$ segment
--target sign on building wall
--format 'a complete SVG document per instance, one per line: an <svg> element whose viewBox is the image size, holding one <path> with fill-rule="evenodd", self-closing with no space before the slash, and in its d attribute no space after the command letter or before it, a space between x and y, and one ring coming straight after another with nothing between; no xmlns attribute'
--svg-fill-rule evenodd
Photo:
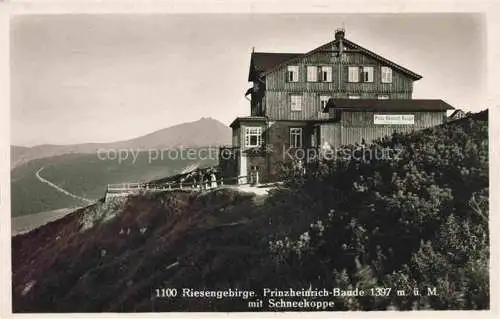
<svg viewBox="0 0 500 319"><path fill-rule="evenodd" d="M414 125L414 115L412 114L408 114L405 115L401 114L374 114L374 124L377 125L386 125L390 124L397 125Z"/></svg>

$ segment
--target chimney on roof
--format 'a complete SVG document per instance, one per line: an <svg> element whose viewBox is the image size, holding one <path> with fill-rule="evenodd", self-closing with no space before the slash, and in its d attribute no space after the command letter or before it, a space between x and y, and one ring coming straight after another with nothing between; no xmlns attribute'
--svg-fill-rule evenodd
<svg viewBox="0 0 500 319"><path fill-rule="evenodd" d="M335 40L345 39L344 38L345 34L345 30L342 26L342 28L337 28L335 31Z"/></svg>

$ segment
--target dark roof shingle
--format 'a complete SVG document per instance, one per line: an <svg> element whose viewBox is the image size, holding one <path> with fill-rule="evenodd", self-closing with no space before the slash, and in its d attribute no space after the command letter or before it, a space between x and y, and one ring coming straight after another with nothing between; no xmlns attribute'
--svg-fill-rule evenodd
<svg viewBox="0 0 500 319"><path fill-rule="evenodd" d="M352 111L376 111L381 112L388 111L386 112L401 111L444 111L454 109L452 106L440 99L408 99L390 100L368 99L333 99L333 98L328 101L327 106L329 112L332 112L336 109L340 109Z"/></svg>
<svg viewBox="0 0 500 319"><path fill-rule="evenodd" d="M253 122L264 123L266 120L266 118L262 116L249 116L245 117L238 117L229 125L232 129L233 128L240 126L241 122Z"/></svg>
<svg viewBox="0 0 500 319"><path fill-rule="evenodd" d="M252 55L254 66L256 70L261 72L265 72L273 68L278 65L283 63L289 60L303 55L303 53L276 53L258 52L254 52Z"/></svg>

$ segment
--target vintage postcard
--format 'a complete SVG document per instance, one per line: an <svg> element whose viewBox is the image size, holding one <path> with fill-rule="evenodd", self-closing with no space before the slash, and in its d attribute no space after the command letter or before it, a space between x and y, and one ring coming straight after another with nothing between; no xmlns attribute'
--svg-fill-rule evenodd
<svg viewBox="0 0 500 319"><path fill-rule="evenodd" d="M254 13L77 13L9 15L10 118L10 187L11 309L13 314L45 313L330 312L475 310L487 314L492 308L490 268L490 225L489 112L493 106L487 96L487 15L483 13Z"/></svg>

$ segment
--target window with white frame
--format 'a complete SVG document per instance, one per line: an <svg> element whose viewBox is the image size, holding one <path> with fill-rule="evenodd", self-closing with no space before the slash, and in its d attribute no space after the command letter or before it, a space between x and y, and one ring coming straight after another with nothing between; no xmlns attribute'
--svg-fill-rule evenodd
<svg viewBox="0 0 500 319"><path fill-rule="evenodd" d="M348 97L350 99L360 99L360 95L354 94L349 94Z"/></svg>
<svg viewBox="0 0 500 319"><path fill-rule="evenodd" d="M363 68L362 74L363 80L362 78L363 82L373 82L374 76L374 68L370 66L366 66L364 67Z"/></svg>
<svg viewBox="0 0 500 319"><path fill-rule="evenodd" d="M324 110L325 109L329 99L330 99L330 96L326 95L320 95L319 100L320 98L320 104L321 110Z"/></svg>
<svg viewBox="0 0 500 319"><path fill-rule="evenodd" d="M377 95L377 98L380 100L387 100L389 99L389 95L385 94L381 94Z"/></svg>
<svg viewBox="0 0 500 319"><path fill-rule="evenodd" d="M348 69L348 82L359 82L359 67L355 66L349 66Z"/></svg>
<svg viewBox="0 0 500 319"><path fill-rule="evenodd" d="M301 111L302 109L302 95L298 95L295 94L291 95L290 96L290 101L291 111Z"/></svg>
<svg viewBox="0 0 500 319"><path fill-rule="evenodd" d="M318 67L316 66L307 66L307 81L310 82L317 82L318 78Z"/></svg>
<svg viewBox="0 0 500 319"><path fill-rule="evenodd" d="M246 127L245 130L245 146L248 147L257 147L262 145L262 128L260 127Z"/></svg>
<svg viewBox="0 0 500 319"><path fill-rule="evenodd" d="M332 82L332 67L328 66L322 66L321 69L321 81L324 82Z"/></svg>
<svg viewBox="0 0 500 319"><path fill-rule="evenodd" d="M298 82L299 72L299 67L297 66L288 66L287 69L287 81L290 82Z"/></svg>
<svg viewBox="0 0 500 319"><path fill-rule="evenodd" d="M381 69L381 82L384 83L392 83L392 70L390 67L382 66Z"/></svg>
<svg viewBox="0 0 500 319"><path fill-rule="evenodd" d="M290 128L290 146L293 147L302 147L302 128Z"/></svg>

